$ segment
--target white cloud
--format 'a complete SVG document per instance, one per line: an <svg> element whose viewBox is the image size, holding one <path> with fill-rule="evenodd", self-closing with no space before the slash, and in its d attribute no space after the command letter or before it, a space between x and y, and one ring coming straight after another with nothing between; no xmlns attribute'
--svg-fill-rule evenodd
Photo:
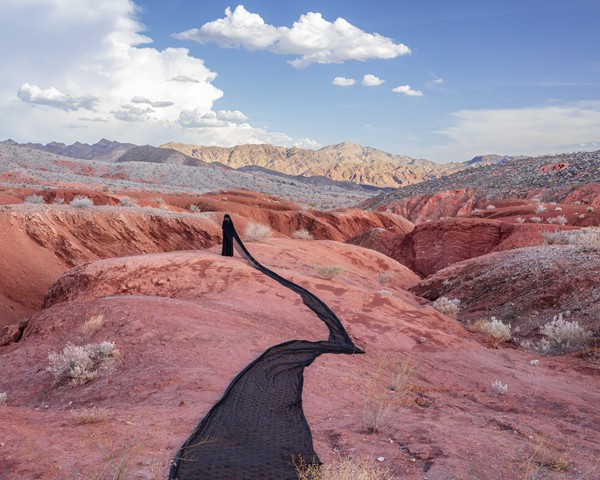
<svg viewBox="0 0 600 480"><path fill-rule="evenodd" d="M332 83L333 85L342 87L351 86L355 84L356 80L350 78L340 77L335 77Z"/></svg>
<svg viewBox="0 0 600 480"><path fill-rule="evenodd" d="M0 136L21 141L96 141L102 137L142 144L147 143L157 144L172 140L211 144L257 143L275 140L293 145L294 141L285 134L275 133L248 125L246 116L238 110L218 110L213 107L224 93L213 84L217 75L184 48L168 48L161 50L151 47L152 39L142 34L144 27L135 18L137 7L132 0L2 0L0 19L0 57L2 61L2 74L0 78L0 110L7 113L0 117Z"/></svg>
<svg viewBox="0 0 600 480"><path fill-rule="evenodd" d="M446 161L464 161L481 154L492 153L512 155L535 155L568 151L597 149L593 146L600 141L600 101L587 101L535 107L506 109L461 110L453 113L450 125L436 132L449 138L450 142L436 146L428 152L422 152L429 158Z"/></svg>
<svg viewBox="0 0 600 480"><path fill-rule="evenodd" d="M386 82L383 80L374 75L370 74L367 74L363 76L362 85L367 86L378 86Z"/></svg>
<svg viewBox="0 0 600 480"><path fill-rule="evenodd" d="M192 29L176 34L176 38L196 41L201 43L214 42L223 47L243 47L250 50L267 50L277 54L300 55L289 62L296 68L303 68L313 63L327 64L344 62L348 60L389 59L412 53L408 47L376 33L370 34L352 25L341 17L332 22L325 20L320 13L309 12L301 16L298 21L294 22L291 28L266 24L260 15L247 11L242 5L238 5L234 10L226 9L224 18L206 23L199 28Z"/></svg>
<svg viewBox="0 0 600 480"><path fill-rule="evenodd" d="M40 105L44 105L61 109L67 111L76 111L80 109L92 110L98 101L96 97L91 96L75 97L65 94L53 87L42 89L36 85L32 85L25 83L18 89L17 94L18 98L24 102Z"/></svg>
<svg viewBox="0 0 600 480"><path fill-rule="evenodd" d="M402 85L404 86L399 86L392 89L392 92L396 93L400 93L404 94L408 96L423 96L423 92L419 90L414 90L409 86L411 85Z"/></svg>
<svg viewBox="0 0 600 480"><path fill-rule="evenodd" d="M434 81L435 84L441 84L445 81L441 78L435 78Z"/></svg>
<svg viewBox="0 0 600 480"><path fill-rule="evenodd" d="M175 105L174 102L170 101L153 101L145 97L139 96L135 96L130 100L132 104L133 103L147 104L152 106L153 107L158 108L162 108L171 106Z"/></svg>

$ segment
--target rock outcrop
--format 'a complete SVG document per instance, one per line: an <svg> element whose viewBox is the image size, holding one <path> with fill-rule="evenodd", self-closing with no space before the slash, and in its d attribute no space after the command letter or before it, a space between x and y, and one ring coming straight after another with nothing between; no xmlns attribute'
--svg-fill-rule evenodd
<svg viewBox="0 0 600 480"><path fill-rule="evenodd" d="M542 245L487 254L452 265L437 272L410 289L413 293L432 300L442 296L461 299L459 319L466 321L488 319L493 316L520 329L516 337L536 338L539 334L538 327L550 321L558 314L566 314L565 320L575 321L592 331L600 331L600 253L599 249L573 245Z"/></svg>

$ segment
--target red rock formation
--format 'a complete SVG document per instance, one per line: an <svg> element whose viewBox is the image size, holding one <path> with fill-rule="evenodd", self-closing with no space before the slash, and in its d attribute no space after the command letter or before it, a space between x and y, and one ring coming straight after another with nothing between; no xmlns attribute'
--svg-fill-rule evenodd
<svg viewBox="0 0 600 480"><path fill-rule="evenodd" d="M538 326L545 324L560 313L571 312L566 320L575 321L593 331L600 329L600 291L597 287L600 283L600 250L572 245L544 245L492 253L458 263L439 271L410 289L414 293L432 300L442 296L461 299L460 319L466 321L488 319L493 315L519 329L518 337L538 337Z"/></svg>
<svg viewBox="0 0 600 480"><path fill-rule="evenodd" d="M387 254L420 275L425 277L454 263L491 252L545 243L541 232L545 230L556 230L556 226L533 224L516 224L484 219L452 219L438 222L430 222L416 226L411 232L394 236L382 235L379 242L377 233L354 240L351 242L369 247Z"/></svg>
<svg viewBox="0 0 600 480"><path fill-rule="evenodd" d="M558 163L553 163L542 166L539 170L543 173L547 173L560 171L565 169L569 167L571 163L560 162Z"/></svg>

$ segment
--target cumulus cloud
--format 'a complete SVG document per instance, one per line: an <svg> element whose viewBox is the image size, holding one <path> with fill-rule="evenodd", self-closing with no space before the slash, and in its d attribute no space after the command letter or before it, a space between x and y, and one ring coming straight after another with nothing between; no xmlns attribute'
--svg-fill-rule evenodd
<svg viewBox="0 0 600 480"><path fill-rule="evenodd" d="M423 96L423 92L419 90L415 90L410 87L410 85L402 85L404 86L399 86L392 89L392 92L396 93L400 93L404 94L408 96Z"/></svg>
<svg viewBox="0 0 600 480"><path fill-rule="evenodd" d="M98 98L91 96L74 97L61 92L53 87L42 89L36 85L32 85L25 83L18 89L17 94L18 98L24 102L52 107L67 111L75 111L82 109L92 110L97 102L98 104Z"/></svg>
<svg viewBox="0 0 600 480"><path fill-rule="evenodd" d="M355 84L356 80L350 78L340 77L335 77L332 83L333 85L342 87L351 86Z"/></svg>
<svg viewBox="0 0 600 480"><path fill-rule="evenodd" d="M370 74L367 74L363 76L362 85L367 86L378 86L386 82L383 80L374 75Z"/></svg>
<svg viewBox="0 0 600 480"><path fill-rule="evenodd" d="M327 64L332 63L342 63L349 60L390 59L411 53L410 48L389 38L376 33L368 33L354 26L341 17L332 22L325 20L320 13L309 12L303 15L290 27L268 25L258 14L249 12L240 4L233 11L228 7L225 12L225 17L205 24L200 27L175 34L176 38L204 43L214 42L223 47L243 47L249 50L267 50L273 53L300 56L288 62L296 68L304 68L313 63Z"/></svg>
<svg viewBox="0 0 600 480"><path fill-rule="evenodd" d="M143 34L144 28L136 18L137 7L132 0L80 0L68 2L64 0L2 0L0 20L0 57L3 61L0 83L0 109L11 114L0 117L0 130L4 136L24 141L96 141L102 137L132 142L157 144L172 140L211 144L257 143L276 140L292 145L294 141L286 135L251 126L241 110L217 110L214 105L224 94L214 85L217 75L185 48L152 49L152 39Z"/></svg>
<svg viewBox="0 0 600 480"><path fill-rule="evenodd" d="M435 78L434 81L435 84L441 84L445 81L441 78Z"/></svg>

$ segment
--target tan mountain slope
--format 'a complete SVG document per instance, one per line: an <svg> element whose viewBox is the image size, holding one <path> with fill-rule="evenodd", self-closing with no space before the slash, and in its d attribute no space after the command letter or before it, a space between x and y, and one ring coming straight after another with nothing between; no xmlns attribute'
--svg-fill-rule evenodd
<svg viewBox="0 0 600 480"><path fill-rule="evenodd" d="M314 150L275 146L267 144L251 145L242 145L229 148L170 143L160 146L164 148L173 149L191 157L208 162L219 162L233 168L254 165L292 175L313 176L325 176L336 181L351 181L357 183L382 187L396 187L414 184L429 179L438 178L463 168L460 164L438 165L430 161L391 154L369 147L365 147L349 142Z"/></svg>

